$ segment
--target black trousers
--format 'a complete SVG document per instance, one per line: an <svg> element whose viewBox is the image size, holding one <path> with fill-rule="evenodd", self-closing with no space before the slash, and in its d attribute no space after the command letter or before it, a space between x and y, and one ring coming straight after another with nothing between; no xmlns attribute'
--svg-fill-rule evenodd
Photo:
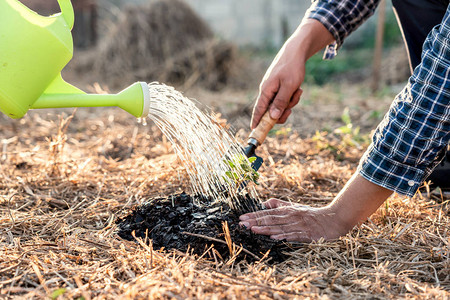
<svg viewBox="0 0 450 300"><path fill-rule="evenodd" d="M395 14L396 13L398 22L403 34L404 39L408 52L410 64L412 71L421 61L422 47L427 36L434 26L440 24L445 14L447 8L450 3L450 0L392 0Z"/></svg>
<svg viewBox="0 0 450 300"><path fill-rule="evenodd" d="M404 39L408 53L410 64L411 72L420 64L423 45L428 34L436 25L440 24L446 12L447 7L450 3L450 0L392 0L395 14L396 13L398 22L403 34ZM435 160L441 162L427 179L444 189L449 188L450 162L450 143L446 151L442 151Z"/></svg>

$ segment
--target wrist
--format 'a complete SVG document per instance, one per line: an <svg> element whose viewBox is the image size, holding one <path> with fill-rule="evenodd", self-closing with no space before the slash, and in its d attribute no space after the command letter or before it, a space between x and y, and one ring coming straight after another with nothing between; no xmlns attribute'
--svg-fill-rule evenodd
<svg viewBox="0 0 450 300"><path fill-rule="evenodd" d="M327 207L330 211L344 227L350 230L356 225L363 222L375 212L378 208L392 193L392 191L379 186L365 179L356 172L332 202Z"/></svg>
<svg viewBox="0 0 450 300"><path fill-rule="evenodd" d="M334 201L328 205L324 207L329 215L334 219L334 223L340 228L337 229L343 232L346 233L353 229L357 225L359 220L358 216L353 213L352 209L341 205L336 204L336 201Z"/></svg>
<svg viewBox="0 0 450 300"><path fill-rule="evenodd" d="M309 59L308 52L308 44L304 38L300 37L299 38L293 39L288 41L286 47L287 50L291 51L291 53L295 53L296 59L299 63L301 63L305 64L308 59Z"/></svg>
<svg viewBox="0 0 450 300"><path fill-rule="evenodd" d="M354 226L358 224L358 218L353 215L348 213L350 211L339 205L338 204L337 206L335 202L333 202L328 205L324 207L325 212L330 216L333 218L334 224L339 228L335 228L343 234L344 234L348 232L354 228Z"/></svg>
<svg viewBox="0 0 450 300"><path fill-rule="evenodd" d="M293 51L297 51L299 59L301 59L305 62L312 56L320 50L333 42L334 42L334 38L331 34L325 27L322 23L314 19L303 19L301 23L286 43L286 46L292 48Z"/></svg>

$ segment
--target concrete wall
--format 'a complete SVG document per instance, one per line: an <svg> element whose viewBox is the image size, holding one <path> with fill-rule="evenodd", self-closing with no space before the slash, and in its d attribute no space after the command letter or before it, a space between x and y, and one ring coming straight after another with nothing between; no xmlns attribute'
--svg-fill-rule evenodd
<svg viewBox="0 0 450 300"><path fill-rule="evenodd" d="M201 17L206 20L218 35L228 40L232 40L240 45L271 46L279 47L287 37L293 32L300 22L306 10L310 6L310 1L292 0L189 0L185 0L198 12Z"/></svg>
<svg viewBox="0 0 450 300"><path fill-rule="evenodd" d="M270 46L279 47L284 42L286 35L290 35L299 24L306 10L310 5L310 0L183 0L191 5L196 12L205 20L208 22L218 36L236 43L239 45ZM150 2L155 0L103 0L98 3L101 5L107 3L114 4L119 6L132 3L139 4Z"/></svg>

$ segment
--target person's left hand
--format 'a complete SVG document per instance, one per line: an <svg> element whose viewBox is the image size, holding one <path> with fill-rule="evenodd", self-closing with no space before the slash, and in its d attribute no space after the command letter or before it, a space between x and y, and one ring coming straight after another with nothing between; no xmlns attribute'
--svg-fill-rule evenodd
<svg viewBox="0 0 450 300"><path fill-rule="evenodd" d="M310 242L323 238L327 240L335 239L347 233L349 229L345 227L343 223L328 206L319 208L315 208L302 205L295 205L289 202L276 199L271 199L263 204L268 209L246 214L240 216L240 225L245 227L257 234L268 235L273 239L280 240L304 242Z"/></svg>

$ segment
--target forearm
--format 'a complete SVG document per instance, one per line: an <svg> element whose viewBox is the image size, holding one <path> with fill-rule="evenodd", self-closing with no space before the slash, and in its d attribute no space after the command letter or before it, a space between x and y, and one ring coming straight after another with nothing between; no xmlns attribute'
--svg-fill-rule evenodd
<svg viewBox="0 0 450 300"><path fill-rule="evenodd" d="M322 23L316 20L312 19L304 19L293 34L286 42L284 46L286 50L290 50L294 53L297 53L299 58L302 62L306 62L309 58L322 49L334 41L334 39L330 32L326 29Z"/></svg>
<svg viewBox="0 0 450 300"><path fill-rule="evenodd" d="M337 44L337 49L341 46L345 38L349 35L374 13L376 8L381 0L315 0L305 16L306 18L315 19L321 22L334 37Z"/></svg>
<svg viewBox="0 0 450 300"><path fill-rule="evenodd" d="M388 197L392 194L391 190L385 188L375 184L367 180L357 173L355 173L336 197L333 202L326 207L337 217L347 230L351 230L356 225L363 222L379 208Z"/></svg>

